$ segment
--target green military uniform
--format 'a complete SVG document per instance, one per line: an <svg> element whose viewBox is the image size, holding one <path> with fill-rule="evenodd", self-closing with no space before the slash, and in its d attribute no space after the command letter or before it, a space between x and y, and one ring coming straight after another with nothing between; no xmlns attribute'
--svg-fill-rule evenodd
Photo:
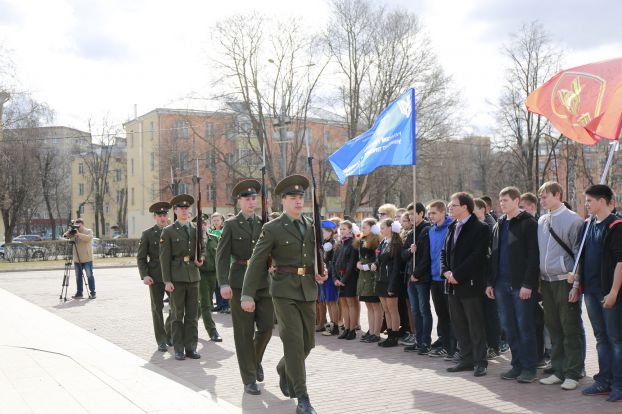
<svg viewBox="0 0 622 414"><path fill-rule="evenodd" d="M230 286L233 294L230 304L232 317L237 359L243 384L248 385L262 380L262 375L258 373L266 347L271 337L274 324L274 311L268 288L268 277L267 264L253 273L253 282L247 284L244 277L246 269L246 262L250 258L261 233L262 223L261 219L255 214L251 217L247 217L241 212L235 216L225 221L223 228L216 255L218 281L221 287ZM232 193L234 198L258 194L260 190L260 183L255 180L245 180L237 184ZM255 313L245 312L241 307L241 299L244 294L256 302Z"/></svg>
<svg viewBox="0 0 622 414"><path fill-rule="evenodd" d="M189 220L186 226L177 221L163 229L160 241L160 260L163 282L173 282L175 289L170 293L171 319L172 317L171 331L176 357L185 350L186 355L195 353L198 340L198 305L200 273L194 262L196 249L196 228ZM177 196L170 201L172 205L177 207L193 205L194 200L191 195L183 194Z"/></svg>
<svg viewBox="0 0 622 414"><path fill-rule="evenodd" d="M277 369L281 378L280 387L287 396L299 398L299 406L301 399L308 399L306 384L305 360L315 344L316 302L318 291L314 273L315 244L312 221L302 215L297 224L285 212L281 216L265 224L248 265L244 280L243 293L250 292L259 287L260 275L265 270L268 258L272 256L272 265L277 269L271 275L270 289L278 322L280 336L283 344L284 356L278 364ZM302 176L294 175L284 179L275 187L275 193L288 195L303 194L308 185L308 180Z"/></svg>
<svg viewBox="0 0 622 414"><path fill-rule="evenodd" d="M152 319L156 341L161 350L165 350L167 344L171 342L171 322L170 311L166 322L164 322L163 313L163 301L165 293L164 289L165 285L162 279L161 268L159 261L160 243L162 228L157 224L142 232L137 255L137 263L141 280L148 276L152 278L154 283L149 285ZM171 204L164 202L153 203L149 210L150 212L160 214L167 214Z"/></svg>
<svg viewBox="0 0 622 414"><path fill-rule="evenodd" d="M206 330L212 341L217 338L221 341L220 337L217 331L215 323L212 317L213 299L214 291L217 285L215 258L218 241L217 235L209 232L205 232L207 233L202 242L202 248L204 263L199 269L201 278L199 288L199 298L200 305L198 310L199 314L203 321ZM209 223L209 215L203 214L203 221ZM196 216L192 221L196 223Z"/></svg>

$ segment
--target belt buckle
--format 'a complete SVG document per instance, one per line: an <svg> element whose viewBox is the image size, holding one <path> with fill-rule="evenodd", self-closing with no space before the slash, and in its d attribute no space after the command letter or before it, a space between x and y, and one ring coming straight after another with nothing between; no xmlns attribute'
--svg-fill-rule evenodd
<svg viewBox="0 0 622 414"><path fill-rule="evenodd" d="M190 256L184 256L183 259L184 263L190 263Z"/></svg>
<svg viewBox="0 0 622 414"><path fill-rule="evenodd" d="M303 267L298 267L297 270L297 275L302 276L306 275L305 274L305 268Z"/></svg>

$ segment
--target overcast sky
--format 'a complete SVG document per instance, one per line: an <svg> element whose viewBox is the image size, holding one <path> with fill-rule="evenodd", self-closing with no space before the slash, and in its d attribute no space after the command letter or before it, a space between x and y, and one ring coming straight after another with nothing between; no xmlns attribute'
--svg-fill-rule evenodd
<svg viewBox="0 0 622 414"><path fill-rule="evenodd" d="M216 21L233 13L247 12L260 4L262 13L284 18L302 16L308 23L318 27L326 21L329 7L325 0L233 0L225 2L198 0L100 0L80 1L58 0L0 0L0 44L12 51L20 88L31 91L35 98L48 103L56 111L56 124L85 129L89 118L100 119L106 114L119 124L133 116L134 104L138 105L139 115L157 107L172 106L185 96L208 96L211 76L207 53L210 49L210 29ZM465 119L471 132L488 134L495 128L492 104L497 101L507 63L501 53L502 46L523 23L539 19L565 51L564 68L591 62L622 56L622 0L594 0L590 2L575 0L468 0L387 0L387 5L407 8L418 15L431 38L441 63L463 97Z"/></svg>

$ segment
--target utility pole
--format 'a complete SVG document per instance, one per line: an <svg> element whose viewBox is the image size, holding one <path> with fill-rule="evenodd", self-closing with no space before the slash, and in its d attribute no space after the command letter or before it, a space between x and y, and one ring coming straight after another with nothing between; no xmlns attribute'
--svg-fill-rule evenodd
<svg viewBox="0 0 622 414"><path fill-rule="evenodd" d="M286 106L285 95L282 95L282 103L280 112L276 122L273 121L274 128L278 129L279 133L280 161L281 179L286 176L287 157L288 139L288 131L287 127L291 124L291 119L287 115L287 110Z"/></svg>

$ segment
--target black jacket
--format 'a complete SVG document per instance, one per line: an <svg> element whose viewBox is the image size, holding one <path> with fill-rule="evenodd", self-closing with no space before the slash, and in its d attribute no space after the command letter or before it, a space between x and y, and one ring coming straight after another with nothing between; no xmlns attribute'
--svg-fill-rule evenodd
<svg viewBox="0 0 622 414"><path fill-rule="evenodd" d="M355 267L358 260L358 253L357 249L354 249L352 245L354 238L350 238L338 246L335 250L333 257L333 273L332 275L334 279L339 280L345 285L349 283L356 283L356 279L358 275L358 269Z"/></svg>
<svg viewBox="0 0 622 414"><path fill-rule="evenodd" d="M609 294L613 283L614 273L615 268L618 262L622 262L622 220L617 215L612 213L614 218L605 231L603 238L603 248L601 266L601 284L603 296ZM580 256L580 270L584 265L585 248ZM586 220L580 233L582 239L586 229L587 221ZM618 304L622 299L622 295L618 295ZM583 278L580 282L583 283Z"/></svg>
<svg viewBox="0 0 622 414"><path fill-rule="evenodd" d="M537 289L539 284L539 254L537 230L538 230L538 223L527 211L521 211L517 216L509 220L508 235L508 272L511 283L512 289L519 289L523 287L530 289ZM495 287L499 272L499 237L500 227L507 220L507 216L503 215L493 229L492 240L492 248L488 286Z"/></svg>
<svg viewBox="0 0 622 414"><path fill-rule="evenodd" d="M402 281L401 274L402 274L401 261L401 247L400 245L395 253L391 256L388 250L388 246L385 240L383 240L378 247L376 251L376 274L375 278L377 283L383 283L388 285L387 291L397 294L401 290L400 286Z"/></svg>
<svg viewBox="0 0 622 414"><path fill-rule="evenodd" d="M429 235L430 225L426 223L427 225L422 224L422 228L419 234L416 234L416 242L417 250L415 254L415 268L413 274L412 254L410 251L410 247L413 242L413 233L412 231L407 234L402 251L402 261L406 263L404 270L405 278L409 281L412 274L419 281L415 283L430 283L431 279L431 269L430 246Z"/></svg>
<svg viewBox="0 0 622 414"><path fill-rule="evenodd" d="M448 230L441 253L441 275L448 271L453 273L454 278L458 281L457 285L447 284L448 293L463 297L470 297L483 295L486 283L486 270L489 257L489 226L481 221L472 213L467 222L463 225L455 245L453 241L456 225L456 221L450 224Z"/></svg>

